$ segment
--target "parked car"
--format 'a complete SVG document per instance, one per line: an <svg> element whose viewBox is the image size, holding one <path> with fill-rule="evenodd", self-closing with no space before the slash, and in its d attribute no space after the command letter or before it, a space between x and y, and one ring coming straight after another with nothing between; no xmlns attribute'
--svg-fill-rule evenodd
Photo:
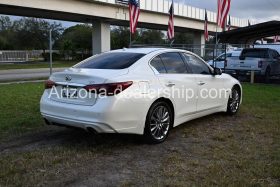
<svg viewBox="0 0 280 187"><path fill-rule="evenodd" d="M257 44L253 45L253 48L267 48L276 50L279 54L280 52L280 44L279 43L277 44Z"/></svg>
<svg viewBox="0 0 280 187"><path fill-rule="evenodd" d="M236 74L246 75L247 73L251 71L255 71L255 74L261 76L265 79L266 82L268 82L271 76L275 76L280 75L280 58L279 54L276 50L267 48L249 48L243 50L239 58L239 60L235 61L229 61L227 65L227 68L236 72Z"/></svg>
<svg viewBox="0 0 280 187"><path fill-rule="evenodd" d="M223 70L225 69L223 68L227 68L228 61L233 60L239 59L239 57L241 53L241 49L239 50L229 51L229 52L221 54L221 55L217 57L214 61L212 60L208 61L208 63L210 66L219 68ZM231 72L226 70L225 72L227 73L231 73Z"/></svg>
<svg viewBox="0 0 280 187"><path fill-rule="evenodd" d="M78 127L89 131L93 131L99 133L126 133L142 135L151 143L161 143L166 139L171 128L179 125L187 121L217 112L226 112L230 114L235 114L238 110L242 99L242 88L238 80L226 74L222 74L220 69L211 67L197 55L187 51L174 49L138 48L116 50L100 54L87 59L63 72L55 73L46 81L45 88L40 104L40 111L47 124L54 125ZM225 90L225 95L222 97L205 97L208 90L212 91ZM84 94L88 93L88 97L81 97L79 91ZM193 95L186 93L186 91L193 91Z"/></svg>

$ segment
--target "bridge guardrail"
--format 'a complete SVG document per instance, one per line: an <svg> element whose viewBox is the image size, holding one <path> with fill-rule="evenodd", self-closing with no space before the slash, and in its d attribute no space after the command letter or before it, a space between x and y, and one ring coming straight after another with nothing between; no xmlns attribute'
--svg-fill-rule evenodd
<svg viewBox="0 0 280 187"><path fill-rule="evenodd" d="M116 5L117 4L121 4L128 5L129 0L115 0Z"/></svg>
<svg viewBox="0 0 280 187"><path fill-rule="evenodd" d="M205 18L204 12L205 10L203 9L194 7L181 3L174 2L174 13L175 15L194 19L200 20L204 20ZM151 11L163 13L168 13L170 7L171 1L165 0L139 0L140 6L141 9ZM232 26L241 27L247 26L248 24L248 19L243 19L231 16L231 22ZM106 3L117 4L126 5L128 4L128 0L94 0L97 1ZM208 11L207 10L208 16L208 21L214 23L216 22L217 16L216 12ZM256 23L252 20L251 19L251 24L255 24Z"/></svg>

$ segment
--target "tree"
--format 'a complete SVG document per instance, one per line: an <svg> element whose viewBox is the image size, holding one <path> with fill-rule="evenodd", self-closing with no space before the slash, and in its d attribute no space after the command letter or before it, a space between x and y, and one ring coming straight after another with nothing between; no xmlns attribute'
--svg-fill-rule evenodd
<svg viewBox="0 0 280 187"><path fill-rule="evenodd" d="M132 43L137 44L163 44L164 42L164 36L163 32L158 30L142 29L138 29L134 34L132 38ZM130 39L130 31L128 27L114 27L111 31L111 48L114 49L118 49L126 47L129 47Z"/></svg>
<svg viewBox="0 0 280 187"><path fill-rule="evenodd" d="M10 19L10 17L6 16L1 16L0 19L0 48L1 50L14 49L14 47L13 43L15 43L15 35L16 35L13 29L13 23Z"/></svg>
<svg viewBox="0 0 280 187"><path fill-rule="evenodd" d="M9 16L1 16L0 19L0 31L6 30L10 30L11 29L13 24Z"/></svg>
<svg viewBox="0 0 280 187"><path fill-rule="evenodd" d="M81 54L81 58L84 59L85 54L89 55L92 49L92 29L91 25L84 24L80 24L68 28L64 31L59 39L55 45L59 47L60 51L61 50L65 57L70 55L74 55L75 51Z"/></svg>
<svg viewBox="0 0 280 187"><path fill-rule="evenodd" d="M141 31L138 38L137 39L137 43L146 44L163 44L164 42L164 35L162 31L158 30L145 29L141 29Z"/></svg>
<svg viewBox="0 0 280 187"><path fill-rule="evenodd" d="M129 47L130 39L130 31L128 27L119 27L115 26L111 31L111 48L114 49L120 49L126 47L126 48ZM134 35L134 38L136 38L138 37L138 33L137 31Z"/></svg>
<svg viewBox="0 0 280 187"><path fill-rule="evenodd" d="M58 39L61 34L63 30L61 23L52 22L52 23L49 22L45 20L36 18L22 18L22 19L14 21L14 30L16 31L19 43L19 46L23 49L27 50L34 49L40 49L44 51L49 47L49 35L50 29L52 32L52 40L54 41Z"/></svg>
<svg viewBox="0 0 280 187"><path fill-rule="evenodd" d="M43 19L33 18L24 18L17 20L13 21L7 16L0 16L0 49L5 50L33 50L35 49L40 50L44 50L43 54L44 58L46 49L48 49L49 45L49 31L52 30L52 38L55 42L60 36L63 29L60 23L52 22L47 21Z"/></svg>
<svg viewBox="0 0 280 187"><path fill-rule="evenodd" d="M193 35L189 33L176 32L175 35L174 40L175 38L174 43L181 44L193 44Z"/></svg>

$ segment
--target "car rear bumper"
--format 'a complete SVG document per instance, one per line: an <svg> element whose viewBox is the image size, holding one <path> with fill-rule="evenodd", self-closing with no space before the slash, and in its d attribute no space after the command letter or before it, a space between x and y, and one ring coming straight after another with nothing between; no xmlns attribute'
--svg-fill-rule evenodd
<svg viewBox="0 0 280 187"><path fill-rule="evenodd" d="M68 118L63 117L59 116L55 116L43 113L42 114L43 118L46 120L47 124L52 125L62 126L66 126L80 128L90 131L91 130L93 130L98 133L118 133L115 129L108 125L108 124L90 121L79 120Z"/></svg>
<svg viewBox="0 0 280 187"><path fill-rule="evenodd" d="M73 104L58 102L48 98L46 91L41 98L40 106L40 110L43 117L50 124L56 125L76 127L88 130L93 130L99 133L120 133L139 134L143 134L144 127L146 114L144 103L143 101L122 99L117 99L113 97L109 97L105 99L100 99L92 106L77 105ZM130 107L135 104L140 106L138 107Z"/></svg>

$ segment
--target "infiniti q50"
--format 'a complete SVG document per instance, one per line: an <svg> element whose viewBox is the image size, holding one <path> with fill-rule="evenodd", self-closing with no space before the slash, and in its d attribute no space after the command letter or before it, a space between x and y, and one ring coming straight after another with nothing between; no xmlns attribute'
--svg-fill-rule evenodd
<svg viewBox="0 0 280 187"><path fill-rule="evenodd" d="M226 112L232 115L238 112L242 99L242 88L239 82L229 75L222 73L220 69L213 68L198 56L188 51L175 49L153 48L132 48L112 51L93 56L62 72L54 73L45 84L45 90L41 99L40 106L41 113L47 124L76 127L99 133L125 133L143 135L148 142L153 143L161 143L166 139L171 129L190 120L218 112Z"/></svg>

